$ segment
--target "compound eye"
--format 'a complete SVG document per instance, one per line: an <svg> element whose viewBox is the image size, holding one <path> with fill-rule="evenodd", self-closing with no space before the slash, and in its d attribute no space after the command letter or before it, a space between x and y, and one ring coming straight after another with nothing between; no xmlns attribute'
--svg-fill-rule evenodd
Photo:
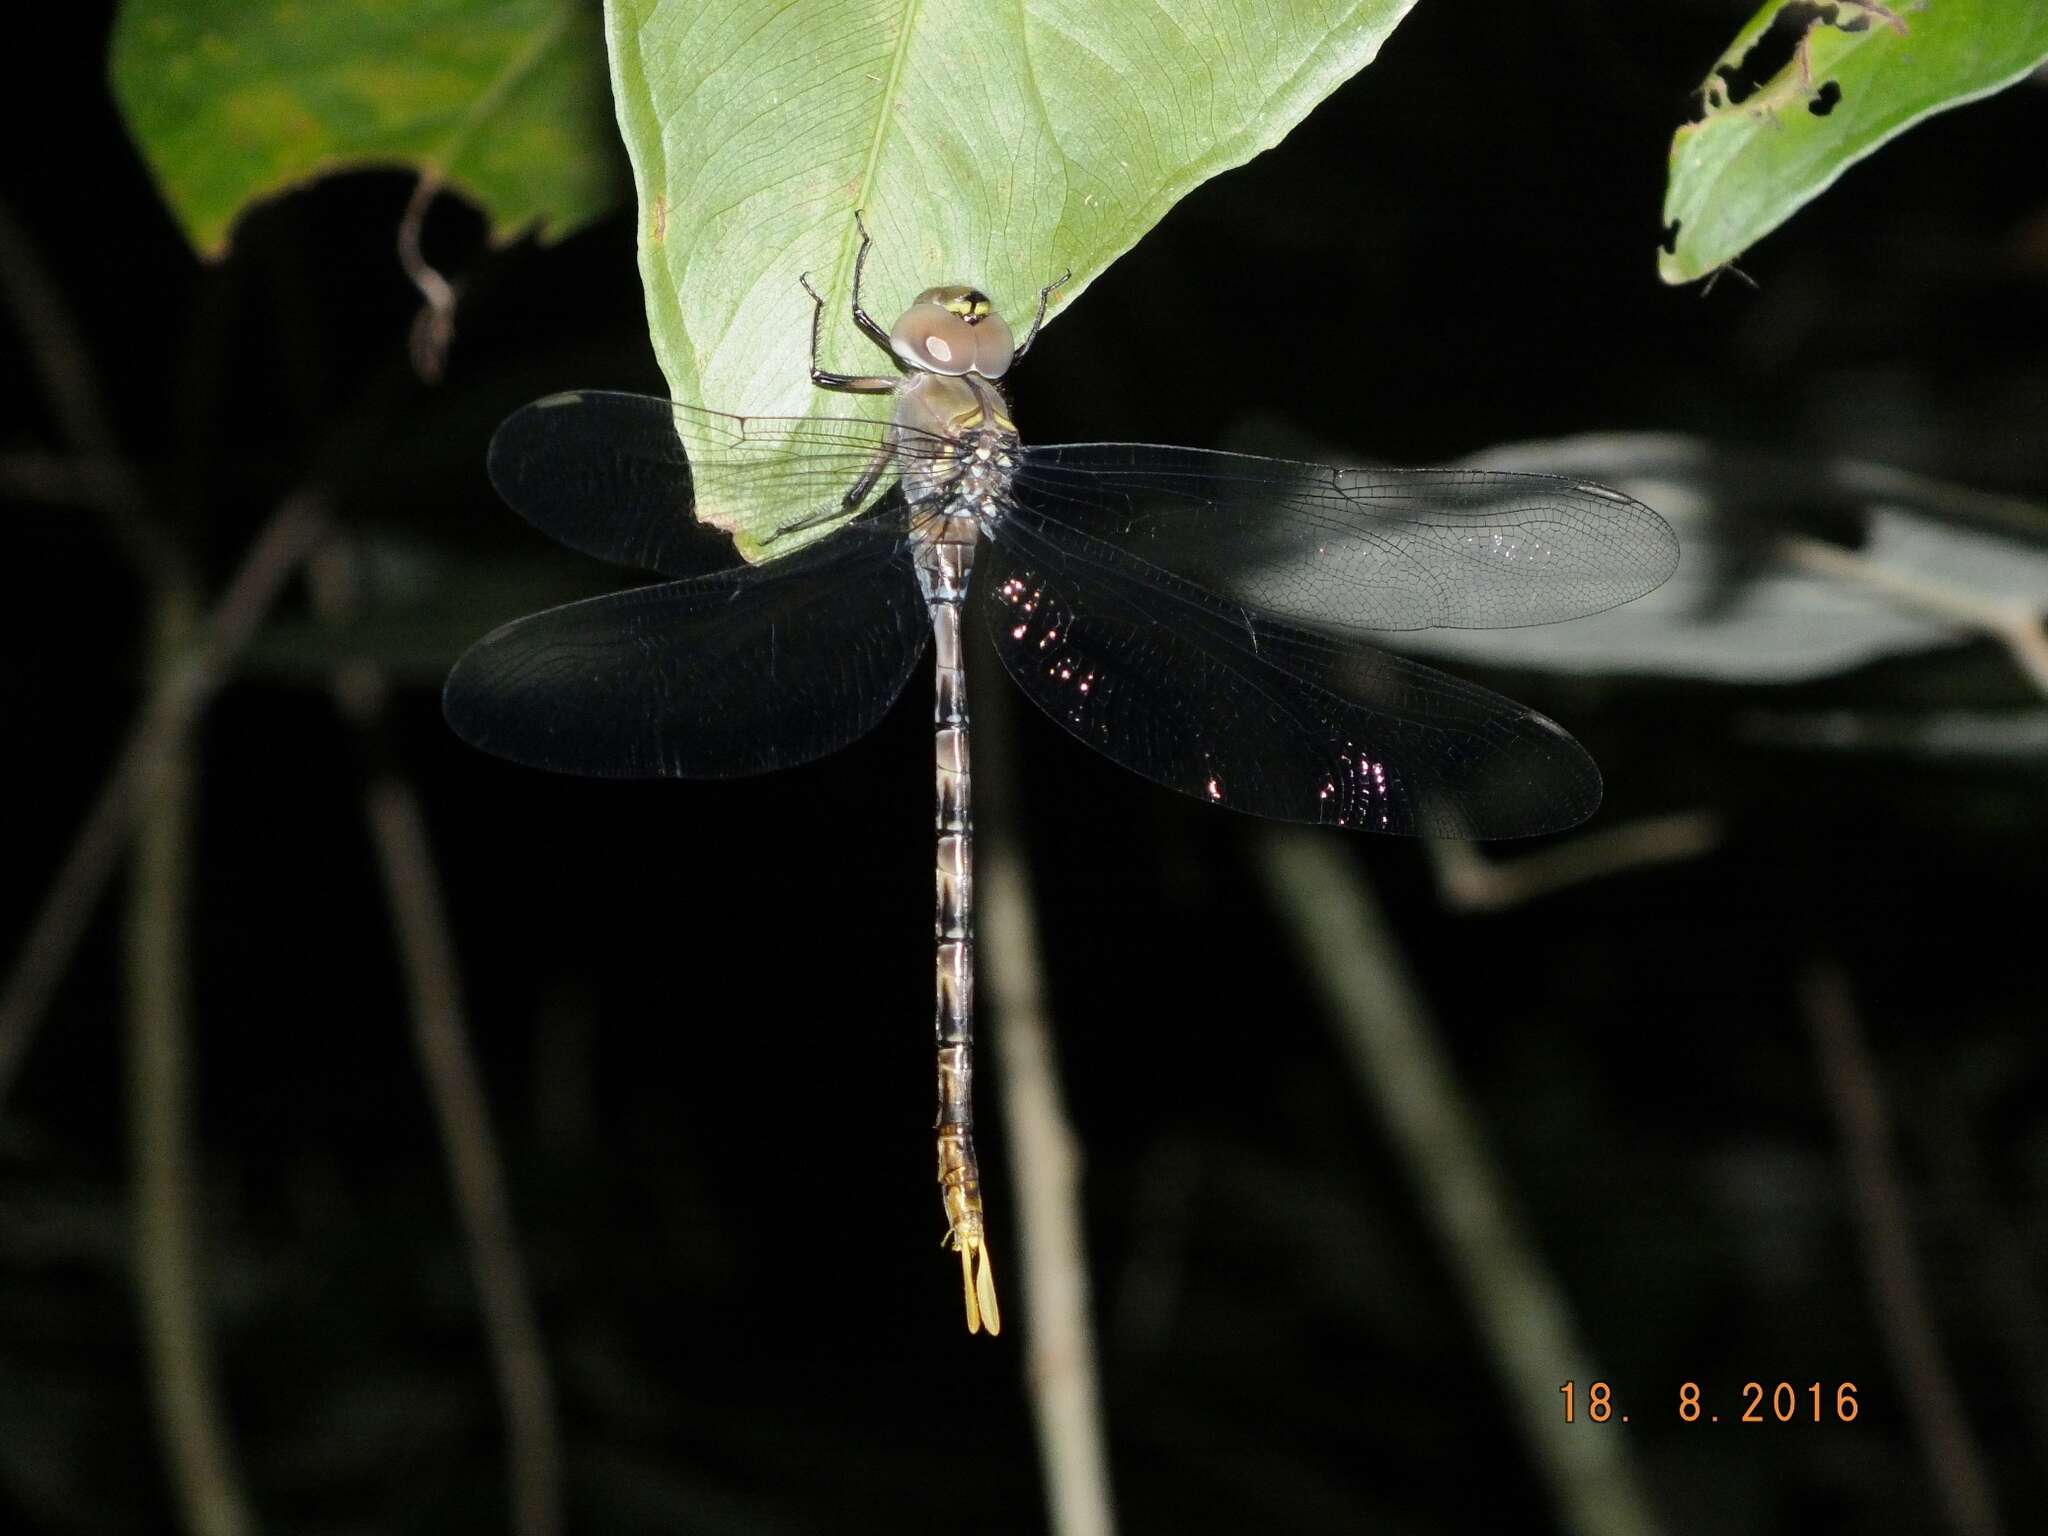
<svg viewBox="0 0 2048 1536"><path fill-rule="evenodd" d="M891 330L891 348L907 365L923 371L947 375L961 375L976 367L975 326L936 303L917 303L906 311Z"/></svg>
<svg viewBox="0 0 2048 1536"><path fill-rule="evenodd" d="M974 371L991 380L999 378L1006 372L1014 356L1015 344L1010 328L1001 316L991 311L973 327L975 343L975 360Z"/></svg>

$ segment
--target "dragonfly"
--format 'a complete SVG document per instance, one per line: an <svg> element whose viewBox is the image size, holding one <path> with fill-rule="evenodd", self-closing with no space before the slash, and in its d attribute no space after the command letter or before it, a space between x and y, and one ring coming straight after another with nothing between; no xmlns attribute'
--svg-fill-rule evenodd
<svg viewBox="0 0 2048 1536"><path fill-rule="evenodd" d="M488 471L502 497L540 531L579 551L668 579L518 619L477 641L450 673L443 710L455 733L482 750L539 769L607 777L705 779L764 773L823 758L872 730L897 700L929 644L935 654L937 1163L948 1246L958 1257L969 1333L1001 1326L973 1128L974 905L972 786L962 617L977 573L981 618L1012 679L1058 725L1124 768L1197 799L1267 818L1384 833L1506 838L1565 830L1594 813L1603 788L1593 759L1557 722L1510 699L1379 647L1387 631L1543 624L1591 614L1650 592L1676 568L1678 541L1655 511L1590 482L1488 471L1351 469L1175 446L1112 442L1026 446L1001 383L1034 346L1061 278L1045 285L1021 343L984 291L961 283L927 288L885 329L863 305L862 278L872 239L860 224L851 321L895 365L890 373L846 374L821 364L825 299L812 287L810 382L821 389L892 396L889 417L747 417L635 394L587 391L545 397L509 416L491 441ZM764 518L770 559L743 561L729 536L696 516L714 496L723 511Z"/></svg>

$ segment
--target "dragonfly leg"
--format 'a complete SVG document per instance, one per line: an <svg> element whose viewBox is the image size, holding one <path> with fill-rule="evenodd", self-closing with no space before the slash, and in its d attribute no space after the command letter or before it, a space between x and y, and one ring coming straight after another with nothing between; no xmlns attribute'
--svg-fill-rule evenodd
<svg viewBox="0 0 2048 1536"><path fill-rule="evenodd" d="M777 527L766 542L826 524L840 522L847 513L856 509L873 488L894 457L894 448L886 444L877 453L855 483L845 494L837 506L808 515Z"/></svg>
<svg viewBox="0 0 2048 1536"><path fill-rule="evenodd" d="M811 333L811 357L809 375L812 383L818 387L852 392L881 393L894 392L901 382L899 378L844 374L824 369L820 364L821 330L825 303L804 273L800 275L800 283L815 305Z"/></svg>
<svg viewBox="0 0 2048 1536"><path fill-rule="evenodd" d="M1071 279L1071 268L1041 289L1033 322L1024 340L1016 349L1011 360L1013 364L1024 357L1035 342L1044 321L1050 294Z"/></svg>
<svg viewBox="0 0 2048 1536"><path fill-rule="evenodd" d="M870 462L860 477L842 498L841 509L849 511L857 507L867 496L888 466L894 455L893 444L885 443Z"/></svg>
<svg viewBox="0 0 2048 1536"><path fill-rule="evenodd" d="M852 314L856 324L873 342L893 357L894 353L887 329L879 325L861 303L861 288L865 264L873 239L866 230L859 210L855 210L855 223L860 236L860 246L857 254L851 299Z"/></svg>

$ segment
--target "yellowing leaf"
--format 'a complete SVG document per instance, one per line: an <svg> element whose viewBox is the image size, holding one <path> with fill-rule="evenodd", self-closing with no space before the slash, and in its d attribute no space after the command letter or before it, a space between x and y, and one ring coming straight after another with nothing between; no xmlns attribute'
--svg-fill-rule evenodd
<svg viewBox="0 0 2048 1536"><path fill-rule="evenodd" d="M597 7L575 0L125 0L114 29L111 66L114 95L165 196L195 246L209 258L224 253L233 223L249 205L332 172L371 167L401 167L431 173L484 209L493 240L503 241L529 228L554 238L607 211L620 196Z"/></svg>

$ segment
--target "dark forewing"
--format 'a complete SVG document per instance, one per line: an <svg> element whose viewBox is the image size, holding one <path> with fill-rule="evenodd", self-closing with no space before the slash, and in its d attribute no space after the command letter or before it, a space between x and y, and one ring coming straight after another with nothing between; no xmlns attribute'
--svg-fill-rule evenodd
<svg viewBox="0 0 2048 1536"><path fill-rule="evenodd" d="M1078 444L1025 448L1013 486L1017 516L1033 526L1066 524L1106 543L1133 561L1172 571L1222 598L1318 627L1358 630L1513 627L1575 618L1629 601L1657 587L1676 567L1679 546L1669 527L1649 508L1607 488L1553 477L1474 470L1362 470L1150 444Z"/></svg>
<svg viewBox="0 0 2048 1536"><path fill-rule="evenodd" d="M994 642L1021 688L1066 729L1119 764L1169 788L1261 816L1398 833L1504 838L1558 830L1585 820L1601 800L1599 771L1578 743L1548 718L1484 689L1347 638L1336 639L1239 607L1158 572L1116 548L1006 517L980 563Z"/></svg>
<svg viewBox="0 0 2048 1536"><path fill-rule="evenodd" d="M502 497L535 527L567 546L609 561L682 577L703 574L741 563L730 536L700 521L698 512L739 519L751 526L785 526L832 515L883 444L886 425L864 419L739 417L643 395L584 390L547 397L512 413L493 436L488 458L490 477Z"/></svg>
<svg viewBox="0 0 2048 1536"><path fill-rule="evenodd" d="M637 589L549 610L508 624L479 641L458 662L444 691L444 713L456 733L478 748L529 766L596 776L712 778L748 775L804 763L842 748L874 728L901 691L930 632L928 613L900 536L859 525L834 535L824 546L760 567Z"/></svg>

